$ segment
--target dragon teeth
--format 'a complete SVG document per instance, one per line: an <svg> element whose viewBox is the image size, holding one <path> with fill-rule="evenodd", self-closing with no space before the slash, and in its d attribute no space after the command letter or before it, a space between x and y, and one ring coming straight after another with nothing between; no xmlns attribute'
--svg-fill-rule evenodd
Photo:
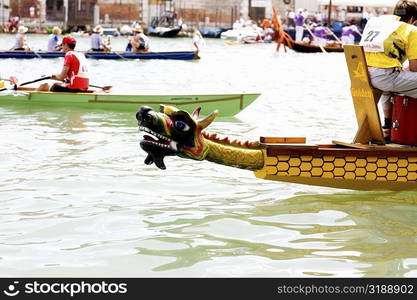
<svg viewBox="0 0 417 300"><path fill-rule="evenodd" d="M142 131L146 132L153 135L158 138L162 140L168 141L171 142L171 139L168 138L160 134L153 131L146 127L140 126L139 125L139 130Z"/></svg>

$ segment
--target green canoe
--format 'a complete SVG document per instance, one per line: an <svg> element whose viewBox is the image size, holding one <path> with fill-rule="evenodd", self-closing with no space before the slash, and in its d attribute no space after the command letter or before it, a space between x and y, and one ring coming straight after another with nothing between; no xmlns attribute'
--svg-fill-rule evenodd
<svg viewBox="0 0 417 300"><path fill-rule="evenodd" d="M140 106L146 105L158 110L159 104L172 105L187 111L191 112L198 106L202 107L201 114L208 114L217 109L220 116L234 116L249 105L261 95L259 93L247 94L210 94L188 95L140 95L118 94L100 92L74 93L38 92L31 88L20 88L15 92L8 91L4 92L0 92L0 107L5 107L8 105L24 105L32 107L64 107L85 108L89 110L103 110L119 112L127 111L136 112Z"/></svg>

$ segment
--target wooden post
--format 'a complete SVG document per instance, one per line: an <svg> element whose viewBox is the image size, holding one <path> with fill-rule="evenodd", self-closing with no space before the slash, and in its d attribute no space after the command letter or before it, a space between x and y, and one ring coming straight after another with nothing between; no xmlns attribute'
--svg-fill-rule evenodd
<svg viewBox="0 0 417 300"><path fill-rule="evenodd" d="M331 26L331 18L332 4L332 0L329 0L328 11L328 25Z"/></svg>
<svg viewBox="0 0 417 300"><path fill-rule="evenodd" d="M362 46L350 45L344 45L344 51L351 81L351 92L358 125L358 130L353 142L355 143L367 144L372 143L385 144L377 104L382 92L372 87L368 72L364 51Z"/></svg>

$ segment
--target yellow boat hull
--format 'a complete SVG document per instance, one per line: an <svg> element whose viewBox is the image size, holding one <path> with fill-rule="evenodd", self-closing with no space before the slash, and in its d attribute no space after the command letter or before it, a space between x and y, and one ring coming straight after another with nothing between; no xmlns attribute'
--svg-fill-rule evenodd
<svg viewBox="0 0 417 300"><path fill-rule="evenodd" d="M413 148L386 149L382 150L368 149L339 148L335 145L322 147L298 146L270 145L263 150L264 158L264 168L254 171L256 177L263 179L319 186L359 190L406 190L417 189L417 151Z"/></svg>

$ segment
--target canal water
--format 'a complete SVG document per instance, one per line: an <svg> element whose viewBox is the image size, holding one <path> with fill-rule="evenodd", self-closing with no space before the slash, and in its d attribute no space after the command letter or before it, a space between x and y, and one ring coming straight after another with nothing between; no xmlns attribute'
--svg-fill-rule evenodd
<svg viewBox="0 0 417 300"><path fill-rule="evenodd" d="M78 276L107 277L417 277L417 192L395 192L381 191L365 192L306 186L257 179L252 172L209 163L170 157L165 159L167 170L161 170L143 163L146 155L140 148L135 111L128 113L41 107L0 106L0 276L23 277L29 276L70 277ZM218 118L207 131L243 140L256 140L261 136L304 136L308 143L329 143L333 140L352 142L357 126L349 90L350 84L343 53L302 54L291 51L277 53L273 44L228 45L221 39L207 39L199 61L149 60L120 61L90 60L91 83L97 85L113 85L113 92L128 93L263 93L253 104L233 118ZM61 69L63 59L39 60L1 59L0 75L17 75L22 82L55 73ZM151 38L151 51L192 50L192 38ZM45 49L46 35L28 35L28 42L35 49ZM12 47L14 36L0 35L0 49ZM124 50L126 37L112 38L113 50ZM84 51L89 47L88 37L80 37L77 48Z"/></svg>

